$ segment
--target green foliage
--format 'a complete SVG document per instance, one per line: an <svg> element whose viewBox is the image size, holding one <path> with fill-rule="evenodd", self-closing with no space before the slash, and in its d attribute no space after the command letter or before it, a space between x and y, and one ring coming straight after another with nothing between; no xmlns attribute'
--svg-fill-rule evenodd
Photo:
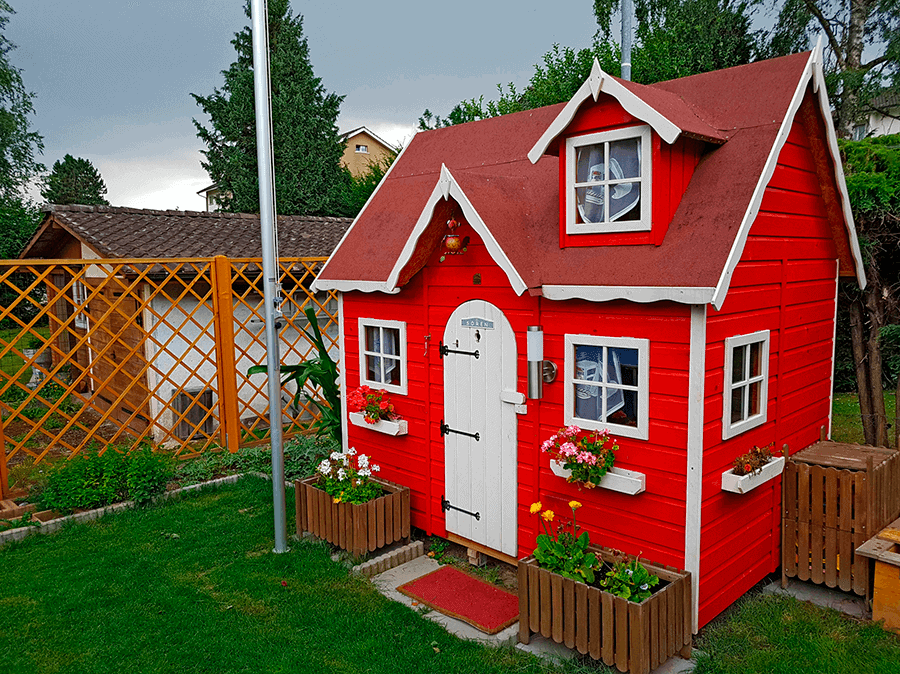
<svg viewBox="0 0 900 674"><path fill-rule="evenodd" d="M296 391L293 405L298 406L301 394L312 402L319 402L303 391L308 381L316 388L320 388L326 405L319 405L320 417L311 428L317 433L330 435L337 443L341 442L341 412L340 391L337 382L338 374L336 364L331 358L325 345L319 327L314 307L307 307L305 313L313 331L312 336L306 329L302 330L309 340L316 345L319 355L295 365L281 365L282 386L292 382L296 384ZM248 368L248 376L268 372L267 365L259 365Z"/></svg>
<svg viewBox="0 0 900 674"><path fill-rule="evenodd" d="M367 455L359 454L353 447L343 451L334 451L317 466L316 472L319 477L318 486L329 494L336 503L362 504L381 496L384 490L381 486L371 480L372 474L380 471L378 464L371 464Z"/></svg>
<svg viewBox="0 0 900 674"><path fill-rule="evenodd" d="M27 201L15 195L0 195L0 259L13 259L18 257L37 228L41 218L41 213ZM10 295L11 290L5 285L0 290L0 303L4 306L10 306L17 294ZM0 110L0 119L2 119L2 110Z"/></svg>
<svg viewBox="0 0 900 674"><path fill-rule="evenodd" d="M651 573L640 563L638 558L628 560L622 553L619 559L613 563L599 583L601 587L614 594L627 600L638 603L650 597L653 592L652 588L656 587L659 583L659 578Z"/></svg>
<svg viewBox="0 0 900 674"><path fill-rule="evenodd" d="M173 473L173 467L169 456L154 452L148 447L141 447L127 454L110 449L101 455L93 451L56 463L49 471L43 489L37 496L41 509L51 509L66 513L76 509L86 509L95 508L119 501L132 500L139 504L147 503L153 496L163 492Z"/></svg>
<svg viewBox="0 0 900 674"><path fill-rule="evenodd" d="M39 520L33 519L33 513L29 511L24 513L23 513L21 517L12 519L4 519L0 518L0 529L11 529L29 526L34 527L40 527L41 523Z"/></svg>
<svg viewBox="0 0 900 674"><path fill-rule="evenodd" d="M843 140L839 141L848 191L855 218L862 221L863 225L881 224L886 220L890 221L895 231L900 229L900 225L895 224L900 220L900 133L857 141Z"/></svg>
<svg viewBox="0 0 900 674"><path fill-rule="evenodd" d="M386 174L390 166L396 158L397 154L393 153L380 161L370 161L365 172L355 177L349 174L349 170L344 168L348 175L349 186L345 197L346 201L345 214L350 217L354 217L360 212L370 196Z"/></svg>
<svg viewBox="0 0 900 674"><path fill-rule="evenodd" d="M62 161L55 162L49 175L44 179L41 194L49 204L110 205L104 196L107 192L107 188L99 172L88 159L73 157L67 153Z"/></svg>
<svg viewBox="0 0 900 674"><path fill-rule="evenodd" d="M544 532L538 535L536 541L537 546L533 553L540 567L568 578L589 584L595 581L595 572L601 565L595 554L587 550L590 543L589 534L585 531L579 534L580 527L577 526L575 514L581 504L573 500L569 505L572 510L571 530L567 530L564 524L558 524L554 535L550 533L549 524L555 520L555 513L549 509L541 512L541 502L531 505L531 513L539 515Z"/></svg>
<svg viewBox="0 0 900 674"><path fill-rule="evenodd" d="M269 0L269 23L271 102L275 184L279 214L345 215L349 174L340 167L343 145L336 124L343 97L325 91L320 79L314 76L301 16L292 16L288 0ZM198 136L206 145L204 167L221 192L220 200L222 211L259 213L259 204L251 29L245 26L232 40L238 59L223 73L225 81L221 90L215 89L210 96L191 95L210 119L210 128L194 120ZM250 17L249 1L244 12Z"/></svg>
<svg viewBox="0 0 900 674"><path fill-rule="evenodd" d="M16 47L7 38L5 32L11 15L15 12L5 0L0 0L0 205L0 209L6 209L6 205L20 199L29 181L45 168L34 157L43 150L43 138L31 128L30 116L34 114L32 102L34 94L26 91L20 71L9 62L9 54ZM4 243L5 230L0 230L0 246Z"/></svg>

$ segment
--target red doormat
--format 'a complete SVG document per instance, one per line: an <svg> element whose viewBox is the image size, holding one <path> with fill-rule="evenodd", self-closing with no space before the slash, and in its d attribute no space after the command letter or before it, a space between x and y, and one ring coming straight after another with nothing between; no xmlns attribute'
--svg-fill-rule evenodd
<svg viewBox="0 0 900 674"><path fill-rule="evenodd" d="M401 585L397 589L404 594L444 614L464 621L488 634L494 634L517 621L519 612L518 599L516 595L466 574L451 566L442 566L441 568L417 579Z"/></svg>

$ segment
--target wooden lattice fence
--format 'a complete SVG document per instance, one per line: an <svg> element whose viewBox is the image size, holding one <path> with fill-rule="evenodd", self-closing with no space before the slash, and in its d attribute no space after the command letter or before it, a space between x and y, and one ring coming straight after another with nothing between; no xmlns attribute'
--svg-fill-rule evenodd
<svg viewBox="0 0 900 674"><path fill-rule="evenodd" d="M71 456L90 448L127 450L144 442L171 448L180 456L219 447L231 449L266 441L269 436L268 403L265 375L247 376L249 366L266 362L261 259L200 258L196 259L131 259L0 262L0 410L0 470L22 461L42 462L51 456ZM296 363L317 353L303 331L309 325L303 310L312 305L331 356L338 360L338 303L334 293L311 293L310 285L327 258L281 258L280 263L284 318L279 329L282 363ZM315 402L292 405L293 391L284 390L284 425L287 435L305 430L319 413ZM6 489L5 473L0 483Z"/></svg>

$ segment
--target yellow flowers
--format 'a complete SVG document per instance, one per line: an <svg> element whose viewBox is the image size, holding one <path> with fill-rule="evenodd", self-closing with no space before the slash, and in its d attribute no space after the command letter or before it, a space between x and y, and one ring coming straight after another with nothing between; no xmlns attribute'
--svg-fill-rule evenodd
<svg viewBox="0 0 900 674"><path fill-rule="evenodd" d="M552 522L555 516L554 512L553 511L548 509L541 514L541 516L544 520L548 522Z"/></svg>
<svg viewBox="0 0 900 674"><path fill-rule="evenodd" d="M533 503L530 507L530 513L532 514L536 514L541 511L542 507L542 505L540 501Z"/></svg>
<svg viewBox="0 0 900 674"><path fill-rule="evenodd" d="M579 501L571 500L568 505L574 511L582 507L582 505Z"/></svg>

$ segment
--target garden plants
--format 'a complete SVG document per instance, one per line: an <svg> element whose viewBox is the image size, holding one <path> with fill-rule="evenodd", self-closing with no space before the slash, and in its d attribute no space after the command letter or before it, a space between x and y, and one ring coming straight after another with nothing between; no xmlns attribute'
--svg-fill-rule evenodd
<svg viewBox="0 0 900 674"><path fill-rule="evenodd" d="M733 473L739 476L757 474L761 472L763 467L771 461L773 457L771 450L775 444L773 443L763 447L754 446L746 453L739 456L733 461Z"/></svg>
<svg viewBox="0 0 900 674"><path fill-rule="evenodd" d="M590 584L594 582L596 570L599 566L599 561L594 553L588 552L589 536L585 530L578 534L580 529L576 522L576 512L583 504L573 500L568 504L572 511L571 530L560 522L557 526L555 534L551 534L549 525L557 518L552 510L542 510L542 505L539 501L531 505L531 514L538 514L544 533L538 535L536 542L537 546L533 554L541 567L565 577Z"/></svg>
<svg viewBox="0 0 900 674"><path fill-rule="evenodd" d="M550 455L550 459L560 463L563 468L571 472L567 482L580 482L584 488L595 488L613 465L618 445L610 437L608 431L585 431L574 425L561 429L542 444L541 451Z"/></svg>
<svg viewBox="0 0 900 674"><path fill-rule="evenodd" d="M380 496L384 492L380 485L370 480L373 474L380 471L380 466L371 462L366 454L358 454L354 447L341 452L335 451L327 458L322 460L316 470L317 474L321 476L320 487L332 497L334 503L345 503L362 504Z"/></svg>
<svg viewBox="0 0 900 674"><path fill-rule="evenodd" d="M390 401L385 391L380 389L373 389L368 386L363 385L349 393L347 399L349 411L363 413L367 424L375 424L382 419L392 421L402 418L394 412L394 406Z"/></svg>

